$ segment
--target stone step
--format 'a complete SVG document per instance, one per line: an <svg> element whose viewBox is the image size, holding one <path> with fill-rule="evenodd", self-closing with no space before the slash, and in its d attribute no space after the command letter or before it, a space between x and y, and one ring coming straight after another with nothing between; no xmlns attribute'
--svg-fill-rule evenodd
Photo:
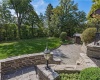
<svg viewBox="0 0 100 80"><path fill-rule="evenodd" d="M61 65L55 65L51 66L52 68L53 69L57 71L62 70L75 70L76 66L77 65L71 65L63 64Z"/></svg>
<svg viewBox="0 0 100 80"><path fill-rule="evenodd" d="M80 53L80 57L81 57L83 63L88 67L98 67L88 56L84 53Z"/></svg>

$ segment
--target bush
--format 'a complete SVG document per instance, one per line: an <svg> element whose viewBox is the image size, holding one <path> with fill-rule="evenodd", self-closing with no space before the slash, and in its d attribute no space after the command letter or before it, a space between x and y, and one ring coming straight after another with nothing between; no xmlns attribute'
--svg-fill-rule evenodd
<svg viewBox="0 0 100 80"><path fill-rule="evenodd" d="M61 40L64 41L66 40L67 34L66 32L62 32L60 35Z"/></svg>
<svg viewBox="0 0 100 80"><path fill-rule="evenodd" d="M82 71L81 72L79 76L79 80L100 80L100 68L89 68L85 69Z"/></svg>
<svg viewBox="0 0 100 80"><path fill-rule="evenodd" d="M62 73L60 75L60 80L80 80L78 79L79 75L78 73L67 74L66 72L66 74Z"/></svg>
<svg viewBox="0 0 100 80"><path fill-rule="evenodd" d="M3 27L1 27L0 34L0 35L3 41L4 40L15 40L17 37L17 25L16 24L8 23L7 24L3 24Z"/></svg>
<svg viewBox="0 0 100 80"><path fill-rule="evenodd" d="M81 36L81 38L82 42L89 43L92 41L93 41L96 31L96 28L88 28L84 31L83 32Z"/></svg>

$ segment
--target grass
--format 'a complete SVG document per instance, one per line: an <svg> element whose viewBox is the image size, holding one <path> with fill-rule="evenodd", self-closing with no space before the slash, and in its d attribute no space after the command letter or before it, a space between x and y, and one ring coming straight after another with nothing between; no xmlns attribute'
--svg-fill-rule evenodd
<svg viewBox="0 0 100 80"><path fill-rule="evenodd" d="M46 46L46 43L48 43L48 48L51 49L52 49L56 48L61 45L60 39L58 38L39 38L35 39L21 40L17 41L7 42L0 43L0 59L3 59L8 57L21 55L25 54L29 54L34 53L43 52Z"/></svg>

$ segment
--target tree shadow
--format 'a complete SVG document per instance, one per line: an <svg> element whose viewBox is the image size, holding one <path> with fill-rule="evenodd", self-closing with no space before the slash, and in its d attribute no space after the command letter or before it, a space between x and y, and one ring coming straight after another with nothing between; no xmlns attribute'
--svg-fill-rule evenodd
<svg viewBox="0 0 100 80"><path fill-rule="evenodd" d="M70 58L67 56L63 53L62 54L62 50L58 49L54 50L53 51L53 56L55 57L66 58Z"/></svg>

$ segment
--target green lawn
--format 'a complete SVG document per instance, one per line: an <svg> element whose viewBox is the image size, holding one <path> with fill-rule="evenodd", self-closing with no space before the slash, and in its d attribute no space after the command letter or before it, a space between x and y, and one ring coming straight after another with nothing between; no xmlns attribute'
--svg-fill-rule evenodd
<svg viewBox="0 0 100 80"><path fill-rule="evenodd" d="M29 54L34 53L43 52L46 46L47 41L48 43L48 45L49 49L53 49L56 48L61 45L61 43L60 39L56 38L39 38L35 39L21 40L17 41L7 42L0 43L0 59L3 59L8 57L21 55L25 54Z"/></svg>

